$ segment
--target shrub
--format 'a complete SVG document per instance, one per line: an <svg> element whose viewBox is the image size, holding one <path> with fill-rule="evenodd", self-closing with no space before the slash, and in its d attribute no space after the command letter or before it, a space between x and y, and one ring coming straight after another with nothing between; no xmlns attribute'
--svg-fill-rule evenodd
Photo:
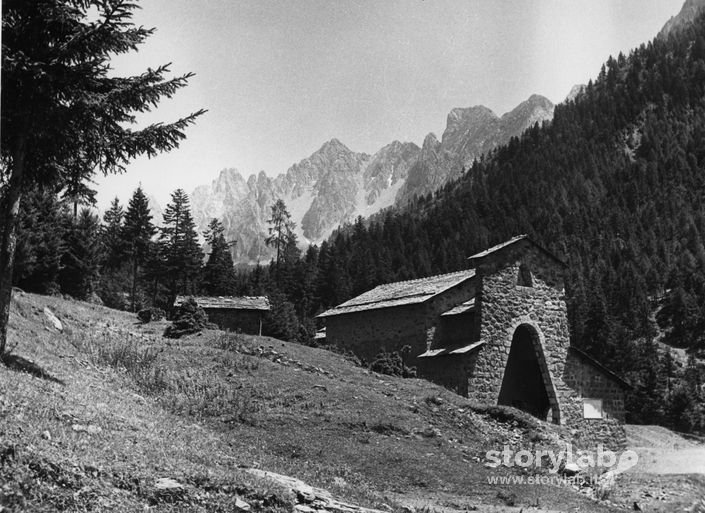
<svg viewBox="0 0 705 513"><path fill-rule="evenodd" d="M151 307L140 310L137 314L138 317L141 322L146 323L163 319L166 317L165 311L160 308L156 307Z"/></svg>
<svg viewBox="0 0 705 513"><path fill-rule="evenodd" d="M380 351L370 365L371 370L382 374L402 377L407 378L412 377L416 377L416 368L405 366L402 355L406 356L410 350L410 346L404 346L400 352L395 351L391 353L384 351Z"/></svg>
<svg viewBox="0 0 705 513"><path fill-rule="evenodd" d="M296 341L300 334L299 328L300 324L293 303L287 300L285 295L279 292L271 292L269 296L271 306L271 310L267 312L264 320L263 331L264 335L288 341Z"/></svg>
<svg viewBox="0 0 705 513"><path fill-rule="evenodd" d="M197 303L193 298L189 298L179 306L176 310L172 324L167 327L163 336L170 338L179 338L185 335L197 333L206 328L218 328L214 324L210 323L205 312Z"/></svg>

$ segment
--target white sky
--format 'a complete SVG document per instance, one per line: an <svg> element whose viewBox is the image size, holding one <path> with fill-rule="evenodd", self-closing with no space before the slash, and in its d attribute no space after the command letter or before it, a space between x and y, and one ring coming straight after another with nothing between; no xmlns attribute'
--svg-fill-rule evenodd
<svg viewBox="0 0 705 513"><path fill-rule="evenodd" d="M195 72L188 86L144 119L170 121L203 107L210 111L187 131L188 137L179 149L152 159L136 159L123 176L98 177L99 205L103 209L116 194L124 204L139 183L164 206L173 190L180 187L190 193L195 186L211 182L222 168L235 167L245 176L262 170L273 177L318 149L326 140L336 137L354 151L374 152L394 139L421 144L425 135L433 130L440 138L450 109L483 104L501 115L536 92L558 104L574 85L595 77L606 57L627 51L653 38L666 21L680 10L682 0L143 0L134 22L158 30L137 52L116 60L114 66L119 74L135 74L171 61L173 73Z"/></svg>

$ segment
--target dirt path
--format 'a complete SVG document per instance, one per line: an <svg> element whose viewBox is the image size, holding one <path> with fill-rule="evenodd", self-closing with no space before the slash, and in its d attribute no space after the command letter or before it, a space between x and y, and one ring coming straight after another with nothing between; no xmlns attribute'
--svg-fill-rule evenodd
<svg viewBox="0 0 705 513"><path fill-rule="evenodd" d="M628 447L638 455L638 464L618 477L617 484L612 493L611 500L628 508L651 512L698 511L704 506L705 490L705 445L696 439L686 438L665 428L658 426L644 426L626 425Z"/></svg>
<svg viewBox="0 0 705 513"><path fill-rule="evenodd" d="M637 453L639 459L637 465L629 471L647 474L663 475L678 474L698 474L705 475L705 444L695 439L689 439L660 426L646 426L626 425L629 448Z"/></svg>

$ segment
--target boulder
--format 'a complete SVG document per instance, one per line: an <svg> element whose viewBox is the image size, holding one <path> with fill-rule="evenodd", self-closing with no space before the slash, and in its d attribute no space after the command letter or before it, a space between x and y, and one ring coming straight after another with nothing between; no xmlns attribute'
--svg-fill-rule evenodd
<svg viewBox="0 0 705 513"><path fill-rule="evenodd" d="M43 308L43 313L49 324L59 332L63 332L63 326L61 322L55 314L47 307Z"/></svg>

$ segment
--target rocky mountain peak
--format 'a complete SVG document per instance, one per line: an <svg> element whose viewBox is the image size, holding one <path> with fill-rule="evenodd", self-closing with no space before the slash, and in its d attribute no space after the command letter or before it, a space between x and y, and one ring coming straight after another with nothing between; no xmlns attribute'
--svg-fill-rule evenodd
<svg viewBox="0 0 705 513"><path fill-rule="evenodd" d="M497 118L497 115L490 109L484 106L480 105L466 108L455 108L451 110L447 117L447 124L446 131L462 124L475 123L483 123Z"/></svg>
<svg viewBox="0 0 705 513"><path fill-rule="evenodd" d="M510 132L518 135L527 128L543 121L552 119L554 110L554 106L552 102L543 96L534 94L511 111L502 116L502 129L506 132Z"/></svg>
<svg viewBox="0 0 705 513"><path fill-rule="evenodd" d="M668 20L657 36L659 38L666 38L673 32L680 29L680 28L693 22L698 15L702 13L705 8L705 0L686 0L679 13Z"/></svg>
<svg viewBox="0 0 705 513"><path fill-rule="evenodd" d="M348 147L336 138L334 138L324 143L321 147L315 154L333 155L342 153L346 153L348 154L353 153Z"/></svg>
<svg viewBox="0 0 705 513"><path fill-rule="evenodd" d="M585 89L586 86L583 84L577 84L573 86L568 94L565 99L566 102L575 100Z"/></svg>
<svg viewBox="0 0 705 513"><path fill-rule="evenodd" d="M239 171L235 168L225 168L220 171L217 181L233 181L237 179L242 177Z"/></svg>
<svg viewBox="0 0 705 513"><path fill-rule="evenodd" d="M440 144L435 134L433 133L428 133L423 142L422 149L423 152L435 151Z"/></svg>

